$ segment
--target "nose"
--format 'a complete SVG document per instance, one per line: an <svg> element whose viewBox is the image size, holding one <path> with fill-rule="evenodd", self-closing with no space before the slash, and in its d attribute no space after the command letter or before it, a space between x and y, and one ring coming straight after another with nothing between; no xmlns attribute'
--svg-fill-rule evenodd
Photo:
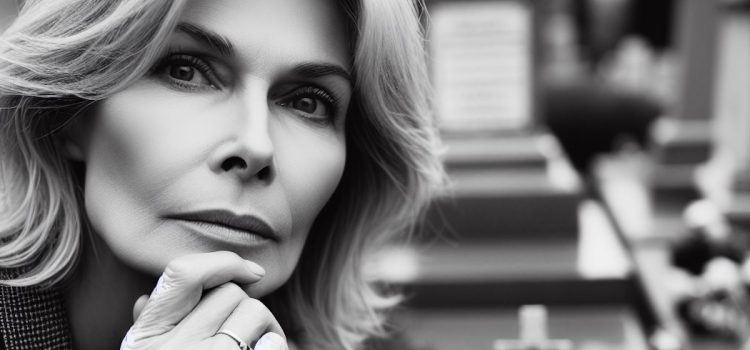
<svg viewBox="0 0 750 350"><path fill-rule="evenodd" d="M212 171L218 174L234 176L244 182L255 179L265 182L270 181L274 175L273 158L274 154L268 121L270 112L267 99L268 91L268 85L260 81L254 81L246 86L241 93L237 94L238 111L236 117L238 122L232 138L217 148L210 158L209 165Z"/></svg>

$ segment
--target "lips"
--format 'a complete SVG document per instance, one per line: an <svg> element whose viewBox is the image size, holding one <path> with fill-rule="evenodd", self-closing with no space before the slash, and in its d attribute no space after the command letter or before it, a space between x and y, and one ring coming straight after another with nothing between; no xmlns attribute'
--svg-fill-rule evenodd
<svg viewBox="0 0 750 350"><path fill-rule="evenodd" d="M202 224L207 224L220 226L234 230L257 235L270 240L278 241L280 236L272 229L270 225L263 220L255 216L249 215L237 215L229 211L223 210L207 210L205 211L189 212L170 215L166 216L166 218Z"/></svg>

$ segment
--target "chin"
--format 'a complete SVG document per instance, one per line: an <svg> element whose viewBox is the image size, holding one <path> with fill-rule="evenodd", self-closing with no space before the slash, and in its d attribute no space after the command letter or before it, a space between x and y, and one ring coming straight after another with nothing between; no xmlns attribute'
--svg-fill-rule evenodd
<svg viewBox="0 0 750 350"><path fill-rule="evenodd" d="M248 285L241 285L242 289L246 292L248 296L252 298L259 299L268 295L272 293L278 289L284 283L274 283L274 281L266 281L265 278L271 277L267 275L264 279L256 283Z"/></svg>

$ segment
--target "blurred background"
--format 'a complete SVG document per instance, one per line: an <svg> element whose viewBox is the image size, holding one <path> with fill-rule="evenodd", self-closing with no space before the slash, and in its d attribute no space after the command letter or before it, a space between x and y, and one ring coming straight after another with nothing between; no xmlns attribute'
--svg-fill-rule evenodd
<svg viewBox="0 0 750 350"><path fill-rule="evenodd" d="M750 259L750 1L706 0L425 0L423 13L434 90L434 110L446 148L444 160L452 182L451 191L433 205L410 244L391 247L368 264L368 274L404 288L406 300L392 324L397 338L372 344L374 348L393 349L407 344L416 349L600 349L607 350L750 349ZM0 0L0 31L8 26L17 10L16 0Z"/></svg>

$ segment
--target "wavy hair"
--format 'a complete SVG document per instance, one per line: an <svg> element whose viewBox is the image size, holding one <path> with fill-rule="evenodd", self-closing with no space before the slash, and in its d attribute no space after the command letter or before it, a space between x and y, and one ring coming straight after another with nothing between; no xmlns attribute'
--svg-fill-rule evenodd
<svg viewBox="0 0 750 350"><path fill-rule="evenodd" d="M443 187L444 172L436 154L439 144L429 107L429 91L422 28L418 17L420 4L407 0L338 0L353 32L354 93L346 126L347 158L342 181L314 223L298 264L289 281L265 300L288 328L302 330L294 339L313 349L358 349L367 337L384 335L385 312L399 300L387 295L362 273L365 260L384 245L411 231L432 196ZM184 1L121 0L117 1L83 0L53 1L27 0L14 24L0 37L0 268L21 268L26 272L14 279L0 282L8 285L52 287L64 280L75 268L81 237L87 225L72 166L64 156L57 132L87 106L126 88L148 72L175 26Z"/></svg>

